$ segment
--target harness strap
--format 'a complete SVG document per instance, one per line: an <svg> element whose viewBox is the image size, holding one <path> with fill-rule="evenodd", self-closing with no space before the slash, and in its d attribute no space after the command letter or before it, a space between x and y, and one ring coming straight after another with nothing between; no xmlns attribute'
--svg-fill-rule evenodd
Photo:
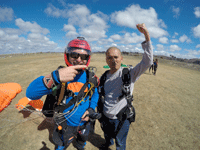
<svg viewBox="0 0 200 150"><path fill-rule="evenodd" d="M95 88L96 87L97 87L99 82L97 81L98 77L96 77L94 71L93 72L89 71L86 68L87 81L82 87L77 96L70 90L67 89L67 83L63 83L59 84L52 89L52 94L48 94L44 103L43 109L42 110L43 114L47 117L53 117L54 111L55 109L55 112L62 112L74 104L75 107L73 109L81 103L84 98L88 95L89 95L89 100L91 100L91 98L94 92ZM72 98L67 104L63 104L62 102L65 96L69 97L73 97ZM91 88L90 88L87 93L84 92L87 87L89 83ZM58 69L63 68L64 68L63 66L59 66Z"/></svg>
<svg viewBox="0 0 200 150"><path fill-rule="evenodd" d="M62 83L61 90L59 96L57 105L61 105L60 104L64 97L65 89L65 84L67 83Z"/></svg>
<svg viewBox="0 0 200 150"><path fill-rule="evenodd" d="M99 91L100 89L99 93L103 96L105 95L104 86L107 76L107 73L110 71L108 70L106 71L105 71L103 75L102 75L100 79L100 83L99 88L100 86Z"/></svg>
<svg viewBox="0 0 200 150"><path fill-rule="evenodd" d="M122 93L126 96L130 95L131 91L130 90L131 78L130 73L128 68L123 68L122 73L122 78L123 84Z"/></svg>
<svg viewBox="0 0 200 150"><path fill-rule="evenodd" d="M115 138L116 137L123 125L126 119L130 116L129 114L130 112L133 116L134 114L132 113L135 113L134 108L131 103L133 99L133 96L129 94L131 94L130 88L131 80L130 72L128 68L123 68L122 73L122 80L123 84L122 89L122 95L118 97L120 101L123 97L125 97L127 101L127 105L122 109L120 111L117 115L118 120L120 120L119 124L118 125L115 133L114 134ZM103 112L103 107L104 103L103 100L105 95L104 86L106 80L106 76L109 70L107 70L102 76L100 80L99 91L100 94L97 108L99 112ZM132 123L134 119L135 121L135 118L130 120ZM129 109L132 108L133 112Z"/></svg>
<svg viewBox="0 0 200 150"><path fill-rule="evenodd" d="M128 118L129 108L131 105L131 103L133 96L129 94L131 93L130 89L131 79L130 73L128 68L123 68L122 73L122 79L123 83L122 90L122 95L120 96L121 100L125 95L125 97L127 101L127 106L126 106L121 110L120 111L117 115L117 116L120 121L117 127L117 129L115 133L115 135L116 137L122 127L126 119Z"/></svg>
<svg viewBox="0 0 200 150"><path fill-rule="evenodd" d="M62 113L63 113L64 110L68 108L74 104L75 104L84 97L85 93L84 91L87 87L89 83L90 82L86 82L82 87L77 96L75 96L66 104L57 106L56 110L57 110Z"/></svg>
<svg viewBox="0 0 200 150"><path fill-rule="evenodd" d="M106 70L102 76L101 75L99 87L98 89L99 97L97 105L97 111L101 113L103 112L104 99L105 93L104 88L104 84L106 80L107 73L110 71L108 69L107 72ZM102 119L99 119L100 123Z"/></svg>
<svg viewBox="0 0 200 150"><path fill-rule="evenodd" d="M127 114L126 114L128 107L124 107L117 115L119 121L120 119L120 121L114 134L115 138L116 137L122 127L124 123L127 118Z"/></svg>
<svg viewBox="0 0 200 150"><path fill-rule="evenodd" d="M92 91L94 87L94 83L91 82L95 82L96 78L93 78L94 74L94 73L88 70L86 70L86 73L88 81L83 85L77 96L73 96L75 95L73 94L70 95L74 97L66 104L58 106L57 105L58 109L56 109L60 111L58 112L63 112L64 110L68 108L74 104L78 103L81 99L83 99L84 96L88 94L88 92L86 93L84 92L85 90L88 86L88 84L90 84L92 89L90 93L91 93L90 95L94 94L93 93ZM64 97L65 91L65 83L62 83L62 85L58 101L58 105L61 103ZM91 95L90 98L91 100Z"/></svg>

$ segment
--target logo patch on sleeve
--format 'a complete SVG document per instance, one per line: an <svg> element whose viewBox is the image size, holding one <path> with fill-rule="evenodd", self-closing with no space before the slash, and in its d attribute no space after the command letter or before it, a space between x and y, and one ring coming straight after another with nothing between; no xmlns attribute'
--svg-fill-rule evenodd
<svg viewBox="0 0 200 150"><path fill-rule="evenodd" d="M51 89L53 87L54 83L53 79L52 78L51 74L48 75L43 78L43 81L45 85L48 89Z"/></svg>

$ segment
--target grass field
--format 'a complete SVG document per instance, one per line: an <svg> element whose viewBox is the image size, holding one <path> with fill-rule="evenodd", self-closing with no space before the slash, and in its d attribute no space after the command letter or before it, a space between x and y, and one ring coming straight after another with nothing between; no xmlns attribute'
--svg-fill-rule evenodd
<svg viewBox="0 0 200 150"><path fill-rule="evenodd" d="M127 150L200 150L200 71L193 70L175 65L168 60L159 60L158 69L156 76L153 75L147 70L135 84L134 92L134 101L133 103L136 110L136 122L132 123L127 140ZM64 62L63 54L57 53L40 54L18 55L2 58L0 58L0 66L1 70L0 75L0 83L14 82L19 83L22 87L22 92L16 96L8 107L0 113L0 150L53 150L55 146L52 141L51 136L53 124L41 116L41 114L34 111L31 112L25 111L18 112L14 107L21 98L25 97L26 88L32 80L42 75L46 75L53 71L60 65L65 65ZM95 134L90 137L85 150L98 150L98 148L104 141L103 134L97 121L95 128ZM98 69L96 73L98 77L106 70L101 66L106 65L105 60L105 56L102 54L93 54L91 61L90 66L94 66ZM125 56L123 63L135 66L141 59L141 57ZM75 149L72 144L68 149L71 150ZM115 145L109 148L115 150ZM41 100L45 100L44 96Z"/></svg>

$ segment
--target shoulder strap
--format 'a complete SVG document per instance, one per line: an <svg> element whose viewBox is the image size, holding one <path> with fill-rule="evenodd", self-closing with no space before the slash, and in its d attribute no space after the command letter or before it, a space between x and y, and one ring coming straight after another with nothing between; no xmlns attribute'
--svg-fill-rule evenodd
<svg viewBox="0 0 200 150"><path fill-rule="evenodd" d="M121 110L120 111L117 115L119 118L120 116L120 121L117 127L117 129L115 133L115 135L116 137L122 127L124 123L128 116L129 118L131 114L132 115L134 119L135 122L135 110L131 103L133 99L133 96L129 94L131 93L130 89L131 79L129 68L123 68L122 73L122 79L123 83L122 92L122 97L124 93L125 96L127 101L127 107L125 107ZM133 112L130 112L131 111ZM132 121L133 123L133 120Z"/></svg>
<svg viewBox="0 0 200 150"><path fill-rule="evenodd" d="M94 87L98 87L99 83L99 79L98 78L95 74L95 73L87 69L86 70L87 79L89 83L93 83L94 85Z"/></svg>
<svg viewBox="0 0 200 150"><path fill-rule="evenodd" d="M107 76L107 74L109 70L108 70L104 72L100 79L100 83L98 89L99 97L97 106L97 110L100 114L101 113L103 112L104 98L105 95L104 84L106 80ZM99 119L100 123L102 120L103 119Z"/></svg>
<svg viewBox="0 0 200 150"><path fill-rule="evenodd" d="M62 101L64 97L65 91L65 84L67 83L62 83L60 93L58 98L58 102L57 105L61 105L60 104Z"/></svg>
<svg viewBox="0 0 200 150"><path fill-rule="evenodd" d="M89 72L86 68L86 74L87 80L85 84L83 85L78 94L78 95L71 99L67 104L60 106L58 106L59 111L62 112L66 109L73 105L74 104L78 103L85 95L86 93L84 92L86 88L87 88L89 84L93 83L95 88L98 85L97 82L97 78L96 78L94 73L90 71ZM61 102L64 96L63 92L62 94L62 87L61 89L61 93L60 91L61 98L60 97L59 95L59 99L61 99L61 100ZM91 95L94 93L91 93L90 96L91 98ZM92 89L93 91L94 89L94 88ZM66 86L62 86L64 87ZM66 88L63 88L64 89Z"/></svg>
<svg viewBox="0 0 200 150"><path fill-rule="evenodd" d="M79 92L78 95L71 99L67 104L63 105L59 105L57 109L58 110L59 108L59 112L63 112L64 110L68 108L74 104L75 104L81 100L84 96L85 95L84 91L87 87L88 86L88 82L86 82L82 87Z"/></svg>
<svg viewBox="0 0 200 150"><path fill-rule="evenodd" d="M106 82L107 74L109 71L108 69L107 72L106 70L102 76L101 75L100 82L100 86L104 86L105 80Z"/></svg>
<svg viewBox="0 0 200 150"><path fill-rule="evenodd" d="M100 79L99 90L99 94L101 94L101 96L104 96L105 92L104 89L104 85L107 77L107 73L110 71L108 70L106 71L105 71L103 75L102 75Z"/></svg>
<svg viewBox="0 0 200 150"><path fill-rule="evenodd" d="M89 100L91 100L93 93L94 95L95 88L99 86L99 79L95 74L96 69L97 71L96 67L88 67L90 68L86 69L86 71L87 79L90 85L93 86L90 92L89 93L90 97L89 95ZM95 68L95 72L93 69Z"/></svg>
<svg viewBox="0 0 200 150"><path fill-rule="evenodd" d="M122 73L122 83L123 81L122 93L126 95L126 96L129 95L130 95L131 91L130 90L131 78L129 68L123 68Z"/></svg>
<svg viewBox="0 0 200 150"><path fill-rule="evenodd" d="M64 97L65 92L65 88L67 83L61 83L61 87L58 99L57 105L61 105L60 104L62 101ZM62 68L64 68L64 66L60 66L56 69L58 70Z"/></svg>
<svg viewBox="0 0 200 150"><path fill-rule="evenodd" d="M129 70L129 68L123 68L122 73L122 80L125 85L127 85L131 83L131 78Z"/></svg>

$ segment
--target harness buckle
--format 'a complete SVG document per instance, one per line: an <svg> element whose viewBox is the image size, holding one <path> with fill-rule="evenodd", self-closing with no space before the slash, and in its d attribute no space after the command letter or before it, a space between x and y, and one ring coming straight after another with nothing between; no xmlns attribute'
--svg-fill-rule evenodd
<svg viewBox="0 0 200 150"><path fill-rule="evenodd" d="M130 93L130 85L124 85L122 89L125 94L125 95L129 95Z"/></svg>
<svg viewBox="0 0 200 150"><path fill-rule="evenodd" d="M128 118L132 117L134 114L132 107L129 107L129 111L130 111L127 117Z"/></svg>
<svg viewBox="0 0 200 150"><path fill-rule="evenodd" d="M128 100L133 98L133 96L131 95L127 95L126 97Z"/></svg>

